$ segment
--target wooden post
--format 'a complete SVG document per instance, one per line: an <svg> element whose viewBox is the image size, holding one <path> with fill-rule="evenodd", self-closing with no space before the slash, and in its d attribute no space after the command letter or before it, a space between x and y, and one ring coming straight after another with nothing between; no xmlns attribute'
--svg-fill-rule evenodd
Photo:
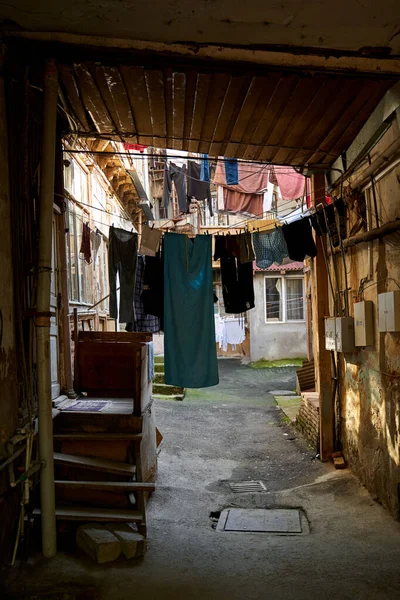
<svg viewBox="0 0 400 600"><path fill-rule="evenodd" d="M324 317L329 315L329 291L328 276L322 246L326 240L316 236L317 256L313 259L312 270L312 318L316 384L316 390L319 394L320 416L320 450L321 460L329 460L334 449L334 408L333 399L330 354L325 348L325 328ZM325 174L312 175L311 188L312 205L316 206L320 203L325 201Z"/></svg>

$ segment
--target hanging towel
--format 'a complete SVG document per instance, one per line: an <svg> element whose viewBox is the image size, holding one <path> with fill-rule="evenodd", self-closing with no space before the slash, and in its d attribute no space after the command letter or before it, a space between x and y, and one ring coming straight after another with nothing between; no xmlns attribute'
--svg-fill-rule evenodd
<svg viewBox="0 0 400 600"><path fill-rule="evenodd" d="M306 178L302 175L298 173L291 167L284 167L274 166L273 169L280 192L283 200L295 200L304 196L305 192L305 184Z"/></svg>
<svg viewBox="0 0 400 600"><path fill-rule="evenodd" d="M324 208L325 216L326 214L327 224L330 238L333 246L337 248L340 244L339 233L336 222L336 218L334 206L332 203Z"/></svg>
<svg viewBox="0 0 400 600"><path fill-rule="evenodd" d="M275 263L280 265L284 259L288 257L289 254L287 245L283 233L282 228L278 227L270 232L253 232L253 242L256 260L256 266L261 269L266 269Z"/></svg>
<svg viewBox="0 0 400 600"><path fill-rule="evenodd" d="M102 237L101 233L97 230L95 231L91 231L90 236L91 243L93 252L93 262L95 269L96 267L97 257L99 248L101 244L102 238Z"/></svg>
<svg viewBox="0 0 400 600"><path fill-rule="evenodd" d="M141 255L150 256L154 257L159 249L162 234L160 230L148 227L147 225L143 225L142 229L140 249L139 251Z"/></svg>
<svg viewBox="0 0 400 600"><path fill-rule="evenodd" d="M223 187L218 185L217 188L217 207L218 211L223 211L225 210L224 195L224 189Z"/></svg>
<svg viewBox="0 0 400 600"><path fill-rule="evenodd" d="M230 159L225 159L224 163L225 169L226 185L236 185L239 183L238 166L238 162L236 158Z"/></svg>
<svg viewBox="0 0 400 600"><path fill-rule="evenodd" d="M84 259L86 263L91 264L91 229L87 223L83 223L82 234L81 245L80 250L80 254L83 254Z"/></svg>
<svg viewBox="0 0 400 600"><path fill-rule="evenodd" d="M236 345L243 343L245 339L244 318L237 318L235 319L226 319L225 323L226 331L226 339L227 343L232 345L235 349Z"/></svg>
<svg viewBox="0 0 400 600"><path fill-rule="evenodd" d="M289 253L289 258L295 261L303 262L306 256L313 257L317 256L317 251L313 237L312 230L309 218L305 217L286 225L281 226L286 241Z"/></svg>
<svg viewBox="0 0 400 600"><path fill-rule="evenodd" d="M163 256L160 250L155 257L146 257L145 264L143 291L141 297L144 310L147 315L153 315L160 318L160 330L163 330L164 306L164 273Z"/></svg>
<svg viewBox="0 0 400 600"><path fill-rule="evenodd" d="M201 181L208 182L210 182L210 170L208 158L208 154L202 154L201 157L202 157L200 169L200 177Z"/></svg>
<svg viewBox="0 0 400 600"><path fill-rule="evenodd" d="M109 236L108 264L109 272L110 300L110 317L116 319L119 315L119 323L132 323L134 320L134 294L137 260L138 235L118 228L110 227ZM116 282L117 273L119 277L120 291L120 301L119 312L117 305Z"/></svg>
<svg viewBox="0 0 400 600"><path fill-rule="evenodd" d="M212 270L211 236L198 235L192 238L167 232L164 237L164 265L165 287L164 307L165 317L165 336L164 340L165 356L165 384L191 388L199 388L217 385L219 381L215 337Z"/></svg>

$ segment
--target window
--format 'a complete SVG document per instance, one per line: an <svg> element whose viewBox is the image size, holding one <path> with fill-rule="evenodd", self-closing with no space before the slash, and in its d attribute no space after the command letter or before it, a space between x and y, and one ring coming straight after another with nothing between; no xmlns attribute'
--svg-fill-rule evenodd
<svg viewBox="0 0 400 600"><path fill-rule="evenodd" d="M275 322L304 321L304 281L303 277L269 277L268 275L265 279L265 317L266 323Z"/></svg>
<svg viewBox="0 0 400 600"><path fill-rule="evenodd" d="M69 292L70 300L89 304L93 302L92 281L92 265L87 263L80 254L80 250L82 239L82 231L83 225L88 219L88 214L73 202L69 201L69 232L67 246L68 250Z"/></svg>

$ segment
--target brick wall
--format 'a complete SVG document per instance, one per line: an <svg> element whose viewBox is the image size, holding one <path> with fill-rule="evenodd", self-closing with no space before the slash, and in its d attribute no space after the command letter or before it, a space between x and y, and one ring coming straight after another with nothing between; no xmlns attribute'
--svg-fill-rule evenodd
<svg viewBox="0 0 400 600"><path fill-rule="evenodd" d="M302 393L302 401L296 424L307 440L316 452L319 452L319 438L320 434L319 419L319 400L314 392L312 396L306 393Z"/></svg>

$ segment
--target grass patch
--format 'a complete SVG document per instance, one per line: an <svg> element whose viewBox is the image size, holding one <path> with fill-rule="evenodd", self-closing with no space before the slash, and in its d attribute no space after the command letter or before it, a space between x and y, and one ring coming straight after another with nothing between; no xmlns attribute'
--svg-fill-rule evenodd
<svg viewBox="0 0 400 600"><path fill-rule="evenodd" d="M254 369L274 368L291 367L300 367L303 365L304 359L300 358L293 359L281 359L272 361L261 359L257 361L249 363L249 366Z"/></svg>

